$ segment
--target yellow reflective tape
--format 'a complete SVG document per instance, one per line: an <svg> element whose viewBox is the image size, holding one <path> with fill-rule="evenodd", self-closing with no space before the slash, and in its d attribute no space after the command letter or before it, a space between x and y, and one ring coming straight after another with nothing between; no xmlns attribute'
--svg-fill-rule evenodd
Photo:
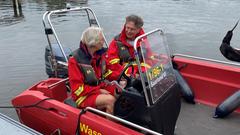
<svg viewBox="0 0 240 135"><path fill-rule="evenodd" d="M80 87L74 92L78 97L83 91L84 89L84 84L82 85L78 86Z"/></svg>
<svg viewBox="0 0 240 135"><path fill-rule="evenodd" d="M124 66L124 68L130 63L127 62L123 64ZM132 62L131 65L136 66L137 65L136 62Z"/></svg>
<svg viewBox="0 0 240 135"><path fill-rule="evenodd" d="M80 97L76 100L76 103L78 107L84 100L85 100L87 96L82 96Z"/></svg>
<svg viewBox="0 0 240 135"><path fill-rule="evenodd" d="M128 74L129 66L125 71L125 75L130 76L130 74Z"/></svg>
<svg viewBox="0 0 240 135"><path fill-rule="evenodd" d="M106 73L103 75L104 77L105 78L111 74L112 72L112 71L108 69L107 73Z"/></svg>
<svg viewBox="0 0 240 135"><path fill-rule="evenodd" d="M151 68L151 66L145 63L141 63L141 66L143 66L147 68Z"/></svg>
<svg viewBox="0 0 240 135"><path fill-rule="evenodd" d="M110 64L114 64L119 63L120 59L118 58L114 58L116 59L112 59L110 62Z"/></svg>

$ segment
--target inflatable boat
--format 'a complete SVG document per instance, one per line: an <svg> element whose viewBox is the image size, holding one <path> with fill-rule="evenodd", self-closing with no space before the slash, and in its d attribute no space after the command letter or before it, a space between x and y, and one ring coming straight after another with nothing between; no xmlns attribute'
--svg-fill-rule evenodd
<svg viewBox="0 0 240 135"><path fill-rule="evenodd" d="M25 90L13 99L12 104L16 107L16 111L20 122L30 127L43 134L71 135L75 134L88 135L138 135L142 134L165 135L173 135L178 126L176 126L181 108L181 101L180 84L177 80L174 70L178 70L182 77L184 78L194 94L195 102L214 107L215 107L224 100L240 88L240 68L238 63L226 62L191 56L180 54L170 54L165 35L163 31L158 28L136 38L134 46L136 59L135 63L140 66L139 57L144 60L149 59L147 55L137 53L136 43L140 42L140 47L144 46L146 40L155 57L150 68L143 72L139 70L140 76L137 78L131 78L127 88L122 89L116 81L108 82L122 91L117 97L114 109L114 115L107 114L104 111L89 107L80 109L76 107L75 103L71 98L70 94L71 90L68 83L67 67L68 55L71 50L62 46L50 18L55 14L83 11L86 15L90 26L95 25L100 27L99 23L95 14L89 7L78 7L75 8L51 11L46 12L43 16L43 22L49 45L46 49L45 57L46 63L46 72L50 78L42 80ZM54 36L56 43L52 43L50 36ZM240 113L239 107L235 112Z"/></svg>

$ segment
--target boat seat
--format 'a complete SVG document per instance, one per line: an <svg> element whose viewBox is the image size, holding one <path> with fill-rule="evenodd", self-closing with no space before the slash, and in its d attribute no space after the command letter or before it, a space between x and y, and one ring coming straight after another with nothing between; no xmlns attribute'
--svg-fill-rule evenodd
<svg viewBox="0 0 240 135"><path fill-rule="evenodd" d="M75 108L77 108L77 105L72 98L69 97L65 99L64 102L66 104L71 106Z"/></svg>
<svg viewBox="0 0 240 135"><path fill-rule="evenodd" d="M68 96L64 101L65 104L72 106L72 107L77 108L77 104L76 103L72 98L71 96ZM67 89L67 93L69 93L70 94L72 90L71 90L69 82L69 81L70 80L66 81L65 85Z"/></svg>

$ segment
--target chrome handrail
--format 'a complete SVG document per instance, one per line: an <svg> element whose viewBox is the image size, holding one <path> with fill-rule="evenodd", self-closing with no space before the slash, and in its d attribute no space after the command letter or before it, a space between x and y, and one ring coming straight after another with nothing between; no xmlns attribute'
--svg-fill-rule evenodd
<svg viewBox="0 0 240 135"><path fill-rule="evenodd" d="M144 132L149 133L153 135L163 135L154 131L141 126L128 121L123 119L107 113L91 107L86 107L85 111L86 110L87 111L91 111L95 113L97 113L101 115L105 116L114 120L116 120L122 123L133 127L142 131L146 131Z"/></svg>
<svg viewBox="0 0 240 135"><path fill-rule="evenodd" d="M63 79L48 86L49 90L50 89L55 86L63 82L65 82L69 80L69 78L64 78L66 79Z"/></svg>
<svg viewBox="0 0 240 135"><path fill-rule="evenodd" d="M201 60L212 62L223 64L231 65L236 66L240 66L240 64L235 62L230 62L218 60L206 58L194 56L182 54L176 53L177 54L172 54L173 57L176 56L184 57L189 58Z"/></svg>
<svg viewBox="0 0 240 135"><path fill-rule="evenodd" d="M59 39L53 26L50 20L51 15L55 12L53 11L51 11L47 14L48 22L52 30L54 36L58 44L58 46L59 46L62 53L66 62L68 62L68 60L63 48L61 43Z"/></svg>
<svg viewBox="0 0 240 135"><path fill-rule="evenodd" d="M42 19L44 28L47 29L49 27L50 27L53 33L53 34L62 54L63 54L65 61L68 62L68 59L61 43L59 39L55 30L51 21L51 16L54 14L65 13L73 11L84 11L84 9L87 13L91 13L91 16L94 17L94 21L95 20L98 27L101 27L97 18L94 12L91 8L87 7L76 7L72 8L69 8L57 10L52 11L48 11L44 13ZM50 39L47 34L47 40L50 47L50 50L53 56L51 57L54 58L54 56L52 48ZM103 33L103 37L106 45L108 48L108 44L105 36ZM65 65L64 63L60 63L60 64L64 64ZM56 64L55 62L54 64ZM55 66L54 68L56 68Z"/></svg>
<svg viewBox="0 0 240 135"><path fill-rule="evenodd" d="M61 61L57 61L58 64L68 67L68 63L66 62Z"/></svg>

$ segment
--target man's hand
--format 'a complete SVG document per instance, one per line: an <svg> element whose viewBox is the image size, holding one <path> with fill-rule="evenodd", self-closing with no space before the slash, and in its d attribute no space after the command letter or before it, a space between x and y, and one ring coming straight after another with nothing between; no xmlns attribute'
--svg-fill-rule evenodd
<svg viewBox="0 0 240 135"><path fill-rule="evenodd" d="M127 80L125 79L121 79L119 83L120 86L124 89L125 88L127 84Z"/></svg>

